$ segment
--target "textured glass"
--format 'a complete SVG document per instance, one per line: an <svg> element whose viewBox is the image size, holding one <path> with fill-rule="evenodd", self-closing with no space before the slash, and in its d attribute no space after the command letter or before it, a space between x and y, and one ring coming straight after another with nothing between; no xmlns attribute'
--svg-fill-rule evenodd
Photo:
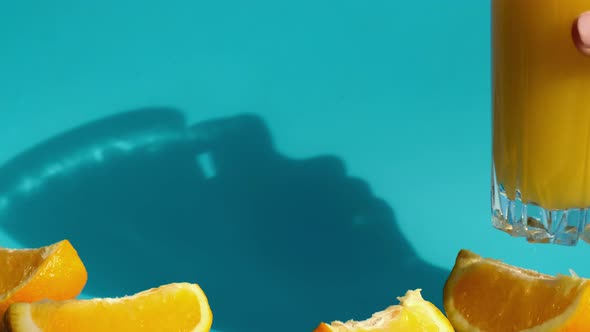
<svg viewBox="0 0 590 332"><path fill-rule="evenodd" d="M535 243L552 243L566 245L576 245L579 239L583 240L590 243L590 225L587 225L587 221L588 209L578 209L548 210L536 204L523 202L518 191L516 199L512 200L508 197L504 188L498 184L496 176L494 174L492 188L492 220L493 226L516 237L526 237L527 241Z"/></svg>
<svg viewBox="0 0 590 332"><path fill-rule="evenodd" d="M576 17L587 8L587 1L577 0L553 0L531 1L493 0L493 153L494 181L493 190L493 225L515 236L524 236L531 242L575 245L584 232L586 221L586 210L590 205L590 101L587 97L590 88L590 59L577 50L572 38L572 28Z"/></svg>

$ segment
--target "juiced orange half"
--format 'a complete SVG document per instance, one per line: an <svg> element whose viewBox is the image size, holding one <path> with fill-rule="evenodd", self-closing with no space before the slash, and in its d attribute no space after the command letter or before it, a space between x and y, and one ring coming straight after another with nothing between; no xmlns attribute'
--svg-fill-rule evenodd
<svg viewBox="0 0 590 332"><path fill-rule="evenodd" d="M438 308L431 303L423 299L419 290L408 290L406 295L398 298L401 304L391 306L382 311L373 314L371 318L363 321L356 321L350 320L346 322L336 321L329 324L325 323L321 323L313 332L452 332L453 328L447 319Z"/></svg>

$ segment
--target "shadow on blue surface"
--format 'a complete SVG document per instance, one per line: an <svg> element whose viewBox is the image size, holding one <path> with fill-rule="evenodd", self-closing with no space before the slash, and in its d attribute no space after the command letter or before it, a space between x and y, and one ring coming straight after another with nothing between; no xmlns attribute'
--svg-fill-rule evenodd
<svg viewBox="0 0 590 332"><path fill-rule="evenodd" d="M386 202L374 196L366 182L347 175L343 161L333 156L322 156L301 160L287 158L276 151L264 121L253 113L188 125L177 110L153 108L123 113L81 127L45 142L20 155L0 168L0 225L7 233L27 246L41 246L66 238L70 239L87 266L89 278L85 293L94 296L121 296L169 282L186 281L199 283L208 295L214 314L214 327L223 331L276 331L276 325L286 332L309 331L322 320L362 319L396 301L395 297L412 288L424 288L423 295L440 307L443 284L448 272L430 265L419 258L397 227L393 211Z"/></svg>

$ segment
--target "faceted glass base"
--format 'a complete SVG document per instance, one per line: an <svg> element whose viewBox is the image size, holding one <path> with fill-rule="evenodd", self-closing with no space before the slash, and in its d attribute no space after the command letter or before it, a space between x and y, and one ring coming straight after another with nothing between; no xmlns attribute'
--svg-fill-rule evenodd
<svg viewBox="0 0 590 332"><path fill-rule="evenodd" d="M554 210L548 210L531 203L527 204L522 201L518 192L515 200L509 199L506 194L501 185L498 185L494 171L493 177L492 190L492 223L495 228L506 232L515 237L525 237L529 242L538 243L549 243L572 246L576 245L580 238L590 244L590 207L582 209Z"/></svg>

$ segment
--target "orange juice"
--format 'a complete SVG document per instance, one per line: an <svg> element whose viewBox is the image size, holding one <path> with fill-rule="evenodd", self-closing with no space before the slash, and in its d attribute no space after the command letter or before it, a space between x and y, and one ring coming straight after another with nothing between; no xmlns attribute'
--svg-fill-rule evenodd
<svg viewBox="0 0 590 332"><path fill-rule="evenodd" d="M590 0L492 0L493 72L493 158L497 181L503 188L508 199L512 200L520 198L524 204L532 203L550 211L590 207L590 58L577 50L572 39L572 27L577 16L583 12L590 10Z"/></svg>

